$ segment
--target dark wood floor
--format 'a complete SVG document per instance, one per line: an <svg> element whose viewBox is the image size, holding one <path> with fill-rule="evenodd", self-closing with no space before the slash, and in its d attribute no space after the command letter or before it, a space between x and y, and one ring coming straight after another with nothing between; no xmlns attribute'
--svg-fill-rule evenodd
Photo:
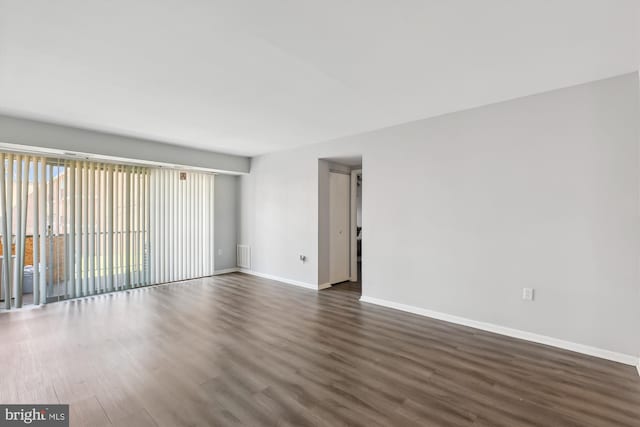
<svg viewBox="0 0 640 427"><path fill-rule="evenodd" d="M640 426L640 379L631 367L358 302L358 292L337 287L319 293L239 273L49 305L42 309L0 314L0 403L71 403L71 425L111 426L302 425L500 426Z"/></svg>

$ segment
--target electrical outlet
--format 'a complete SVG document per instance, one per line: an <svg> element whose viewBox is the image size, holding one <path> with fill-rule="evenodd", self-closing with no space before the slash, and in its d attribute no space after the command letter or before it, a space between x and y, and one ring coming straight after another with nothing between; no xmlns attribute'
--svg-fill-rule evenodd
<svg viewBox="0 0 640 427"><path fill-rule="evenodd" d="M533 301L534 299L534 289L532 288L523 288L522 295L522 299L524 300Z"/></svg>

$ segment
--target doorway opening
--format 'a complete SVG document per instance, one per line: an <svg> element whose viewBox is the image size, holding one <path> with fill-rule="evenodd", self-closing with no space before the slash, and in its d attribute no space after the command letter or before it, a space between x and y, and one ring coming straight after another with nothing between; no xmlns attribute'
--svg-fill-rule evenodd
<svg viewBox="0 0 640 427"><path fill-rule="evenodd" d="M334 286L334 290L342 290L356 293L362 295L362 283L361 279L362 275L362 168L351 170L350 213L350 276L349 280L338 284Z"/></svg>
<svg viewBox="0 0 640 427"><path fill-rule="evenodd" d="M356 159L319 159L319 255L318 276L319 289L330 288L335 291L345 291L360 296L362 292L362 168L361 158Z"/></svg>

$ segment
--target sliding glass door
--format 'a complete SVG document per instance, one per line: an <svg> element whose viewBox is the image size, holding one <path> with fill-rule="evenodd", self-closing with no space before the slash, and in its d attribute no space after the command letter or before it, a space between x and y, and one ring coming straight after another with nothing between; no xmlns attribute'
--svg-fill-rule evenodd
<svg viewBox="0 0 640 427"><path fill-rule="evenodd" d="M138 287L153 284L213 275L213 175L118 164L45 158L0 152L0 239L2 254L0 259L1 299L5 309L31 301L36 304Z"/></svg>

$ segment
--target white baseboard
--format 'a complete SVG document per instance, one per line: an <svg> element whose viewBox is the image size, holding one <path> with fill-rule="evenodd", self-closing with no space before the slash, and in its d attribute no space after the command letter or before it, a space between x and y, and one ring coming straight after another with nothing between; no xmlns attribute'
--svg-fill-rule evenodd
<svg viewBox="0 0 640 427"><path fill-rule="evenodd" d="M318 290L321 290L326 289L331 287L332 285L332 284L328 282L326 283L325 283L318 285Z"/></svg>
<svg viewBox="0 0 640 427"><path fill-rule="evenodd" d="M636 366L637 372L638 370L638 375L640 375L640 357L639 360Z"/></svg>
<svg viewBox="0 0 640 427"><path fill-rule="evenodd" d="M294 280L280 277L268 274L258 272L251 270L240 268L239 270L240 272L252 275L259 277L277 281L288 284L305 288L314 290L318 291L318 285L308 283Z"/></svg>
<svg viewBox="0 0 640 427"><path fill-rule="evenodd" d="M240 271L240 269L236 267L232 268L230 268L218 270L215 270L213 274L215 277L215 275L219 275L231 273Z"/></svg>
<svg viewBox="0 0 640 427"><path fill-rule="evenodd" d="M403 311L436 319L495 333L551 346L609 360L637 367L640 375L640 361L638 357L580 344L542 335L465 318L422 308L366 296L361 296L360 301Z"/></svg>

